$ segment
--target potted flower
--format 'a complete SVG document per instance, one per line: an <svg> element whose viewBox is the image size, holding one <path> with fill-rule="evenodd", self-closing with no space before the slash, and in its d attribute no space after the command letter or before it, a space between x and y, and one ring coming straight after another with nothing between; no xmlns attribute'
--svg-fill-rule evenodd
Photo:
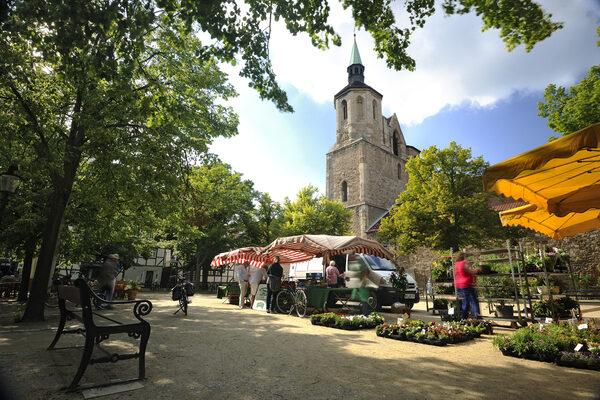
<svg viewBox="0 0 600 400"><path fill-rule="evenodd" d="M126 292L127 294L128 300L135 300L138 292L140 289L140 284L138 281L134 280L129 280L128 284L126 288Z"/></svg>

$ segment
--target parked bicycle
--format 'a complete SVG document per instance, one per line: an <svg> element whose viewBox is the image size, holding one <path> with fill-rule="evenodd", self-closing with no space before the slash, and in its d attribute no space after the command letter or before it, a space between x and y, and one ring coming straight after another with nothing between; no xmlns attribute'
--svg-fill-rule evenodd
<svg viewBox="0 0 600 400"><path fill-rule="evenodd" d="M301 318L305 316L307 308L307 298L303 288L297 288L294 282L289 282L287 287L279 292L276 298L276 305L280 312L290 314L295 310L297 314Z"/></svg>
<svg viewBox="0 0 600 400"><path fill-rule="evenodd" d="M177 314L181 310L187 317L188 305L192 301L188 298L194 295L194 287L193 283L187 281L186 277L178 275L180 276L171 276L173 277L177 277L178 281L175 287L172 288L172 300L179 302L179 309L173 314Z"/></svg>

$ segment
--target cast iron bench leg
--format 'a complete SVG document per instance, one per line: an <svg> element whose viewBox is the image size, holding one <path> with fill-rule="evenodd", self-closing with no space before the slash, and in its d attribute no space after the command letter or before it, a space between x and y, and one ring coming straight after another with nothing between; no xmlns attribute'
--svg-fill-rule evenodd
<svg viewBox="0 0 600 400"><path fill-rule="evenodd" d="M150 325L148 328L143 331L140 339L139 356L139 368L138 375L139 379L145 379L145 353L150 334Z"/></svg>
<svg viewBox="0 0 600 400"><path fill-rule="evenodd" d="M62 312L61 311L59 325L55 336L53 340L47 349L49 350L53 349L63 332L66 321L66 315Z"/></svg>
<svg viewBox="0 0 600 400"><path fill-rule="evenodd" d="M76 388L86 369L90 362L93 350L94 344L94 337L91 335L86 335L85 346L81 361L77 372L73 380L67 389L67 391L71 391Z"/></svg>

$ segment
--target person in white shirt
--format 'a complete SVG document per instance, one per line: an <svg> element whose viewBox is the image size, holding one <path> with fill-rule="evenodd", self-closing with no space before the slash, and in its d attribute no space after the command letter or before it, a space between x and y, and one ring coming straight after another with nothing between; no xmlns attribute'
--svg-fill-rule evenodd
<svg viewBox="0 0 600 400"><path fill-rule="evenodd" d="M244 305L244 300L248 289L249 275L248 269L249 265L249 261L245 261L242 265L239 265L236 271L237 279L240 287L239 304L240 309L242 309Z"/></svg>
<svg viewBox="0 0 600 400"><path fill-rule="evenodd" d="M258 288L261 283L266 281L267 277L266 269L267 267L265 263L261 268L258 268L256 272L252 276L250 279L251 297L251 307L253 307Z"/></svg>

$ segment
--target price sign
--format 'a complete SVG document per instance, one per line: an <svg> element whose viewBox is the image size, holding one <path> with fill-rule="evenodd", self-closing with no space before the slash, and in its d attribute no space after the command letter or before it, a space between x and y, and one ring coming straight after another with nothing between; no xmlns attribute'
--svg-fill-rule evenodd
<svg viewBox="0 0 600 400"><path fill-rule="evenodd" d="M539 325L539 331L540 333L543 332L543 328L544 326L541 322Z"/></svg>
<svg viewBox="0 0 600 400"><path fill-rule="evenodd" d="M545 323L548 324L552 323L552 318L548 317L545 318Z"/></svg>
<svg viewBox="0 0 600 400"><path fill-rule="evenodd" d="M404 318L400 317L398 317L397 320L397 324L402 324L404 320Z"/></svg>
<svg viewBox="0 0 600 400"><path fill-rule="evenodd" d="M583 346L583 344L577 344L577 346L573 349L577 352L580 351Z"/></svg>
<svg viewBox="0 0 600 400"><path fill-rule="evenodd" d="M579 330L583 330L588 328L588 325L586 324L580 324L578 327Z"/></svg>
<svg viewBox="0 0 600 400"><path fill-rule="evenodd" d="M421 332L424 336L426 334L426 330L424 329L423 328Z"/></svg>
<svg viewBox="0 0 600 400"><path fill-rule="evenodd" d="M454 315L454 308L450 308L448 311L449 316L450 315Z"/></svg>

